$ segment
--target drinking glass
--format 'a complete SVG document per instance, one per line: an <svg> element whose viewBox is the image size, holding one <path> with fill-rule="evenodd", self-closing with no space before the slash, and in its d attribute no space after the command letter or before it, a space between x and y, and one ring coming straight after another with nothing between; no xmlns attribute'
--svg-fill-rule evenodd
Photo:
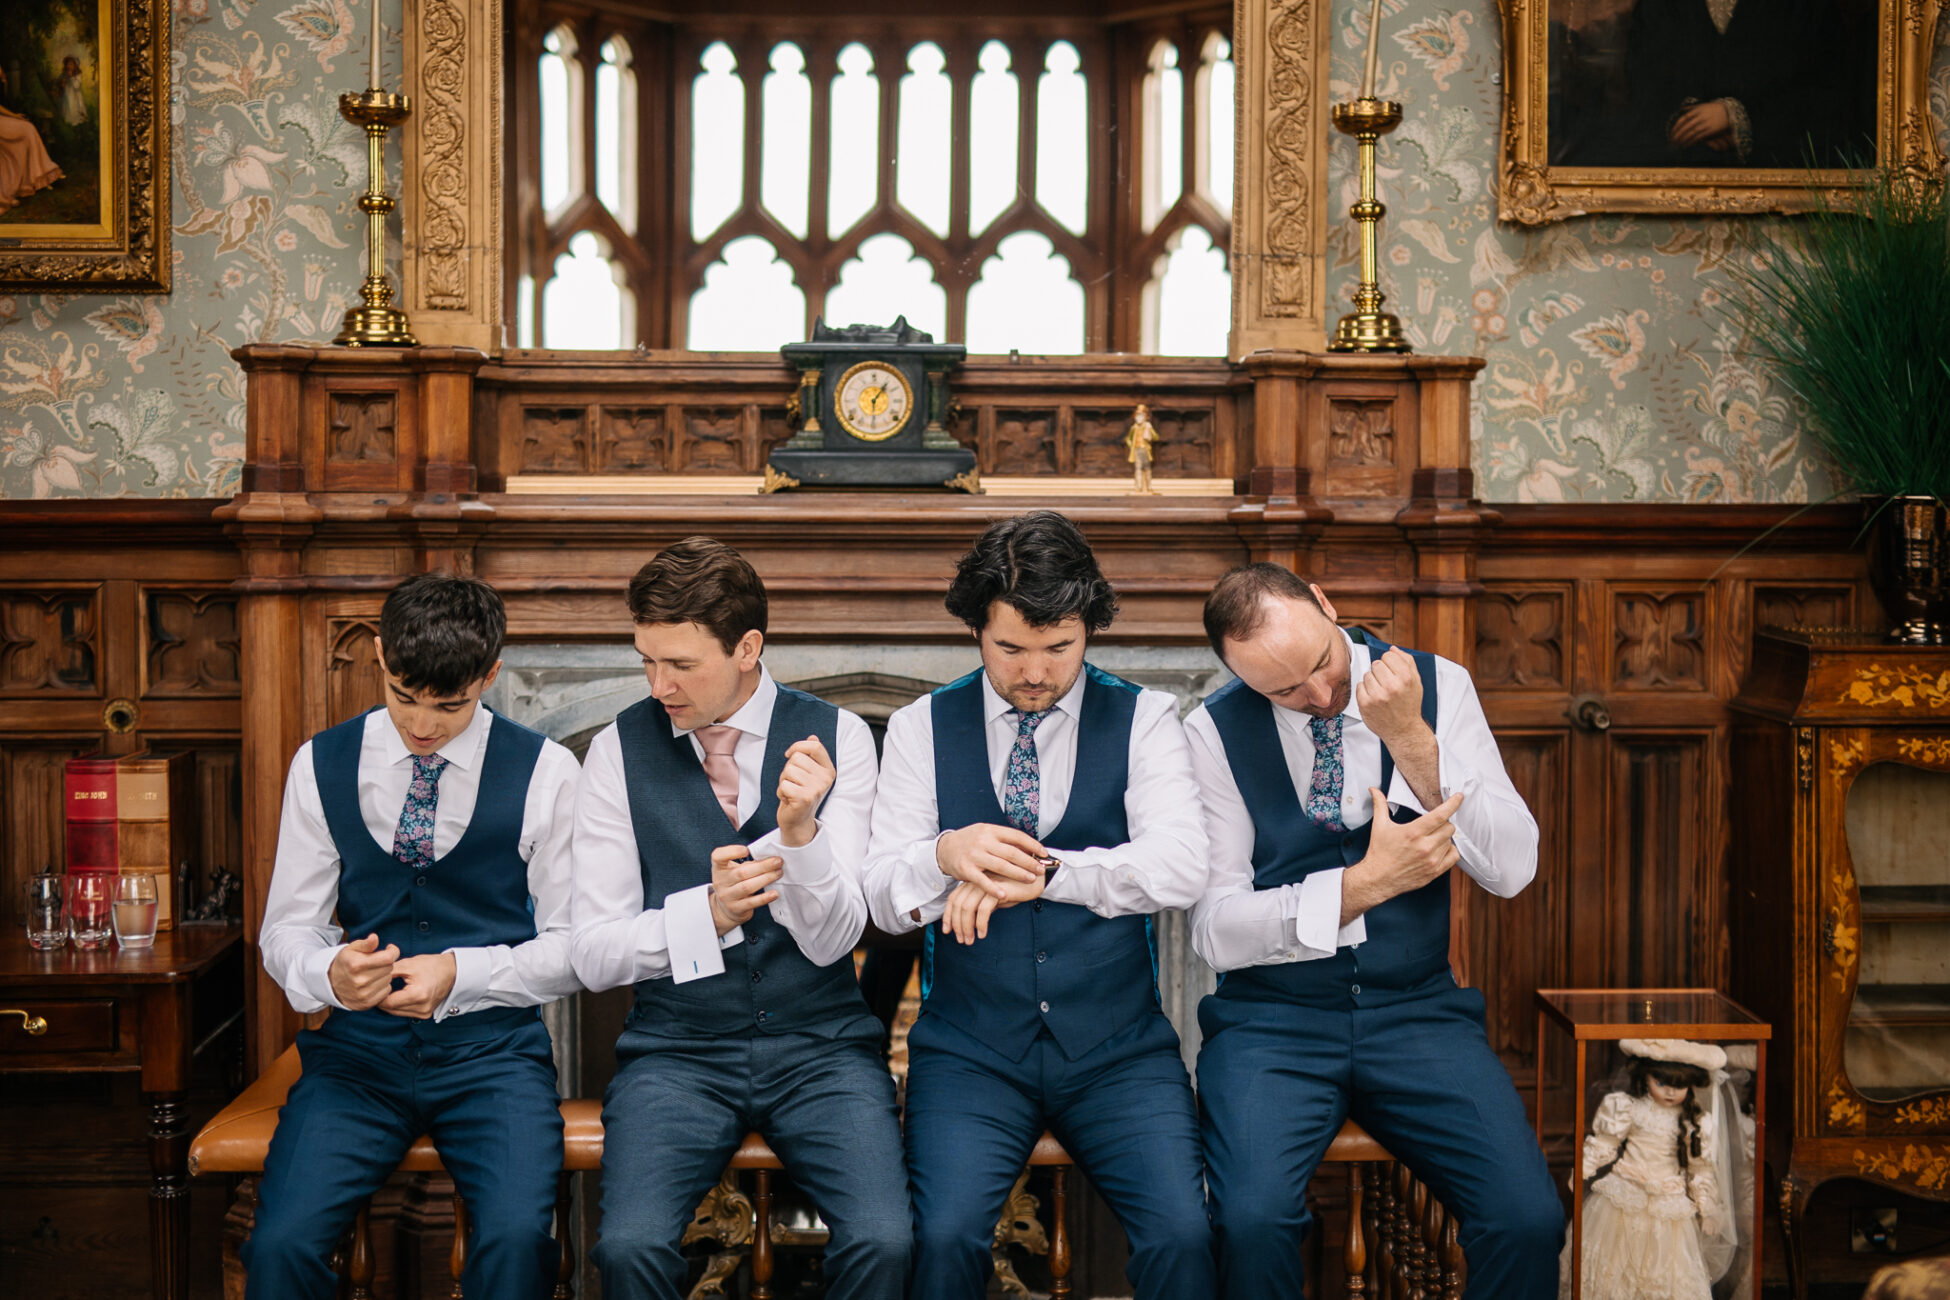
<svg viewBox="0 0 1950 1300"><path fill-rule="evenodd" d="M50 873L42 873L31 877L25 882L27 939L31 949L49 950L61 948L68 939L65 891L63 877Z"/></svg>
<svg viewBox="0 0 1950 1300"><path fill-rule="evenodd" d="M149 947L154 944L158 919L158 892L154 876L148 873L127 873L117 878L113 910L113 927L118 943L125 948Z"/></svg>
<svg viewBox="0 0 1950 1300"><path fill-rule="evenodd" d="M98 949L106 946L112 930L112 903L117 876L106 873L71 873L67 876L67 896L71 940L77 949Z"/></svg>

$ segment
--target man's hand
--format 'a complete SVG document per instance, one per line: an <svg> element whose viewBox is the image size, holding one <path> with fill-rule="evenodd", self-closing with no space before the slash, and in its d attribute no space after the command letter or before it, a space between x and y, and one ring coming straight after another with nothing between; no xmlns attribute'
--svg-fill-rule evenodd
<svg viewBox="0 0 1950 1300"><path fill-rule="evenodd" d="M331 963L328 973L332 990L342 1006L349 1010L363 1010L379 1005L390 993L395 963L401 958L396 944L379 950L377 934L373 933L342 948Z"/></svg>
<svg viewBox="0 0 1950 1300"><path fill-rule="evenodd" d="M936 843L937 865L944 874L980 888L1001 901L1006 883L1035 884L1039 893L1044 876L1045 849L1034 838L1012 827L978 822L941 836Z"/></svg>
<svg viewBox="0 0 1950 1300"><path fill-rule="evenodd" d="M1394 823L1382 792L1370 786L1374 812L1369 848L1363 859L1343 872L1341 925L1348 925L1352 920L1393 897L1415 890L1446 873L1460 858L1453 841L1455 830L1451 820L1464 798L1460 791L1409 824Z"/></svg>
<svg viewBox="0 0 1950 1300"><path fill-rule="evenodd" d="M778 808L776 819L782 842L797 849L811 842L818 830L817 810L836 779L836 768L822 743L815 737L809 737L788 747L777 791Z"/></svg>
<svg viewBox="0 0 1950 1300"><path fill-rule="evenodd" d="M380 1010L410 1018L430 1019L439 1009L453 987L457 972L456 960L451 952L402 958L392 965L393 978L404 980L404 985L388 994L379 1004Z"/></svg>
<svg viewBox="0 0 1950 1300"><path fill-rule="evenodd" d="M986 937L989 919L998 908L1005 908L1036 899L1042 895L1045 878L1040 872L1035 882L987 880L983 883L964 881L956 885L945 906L941 922L943 931L966 945Z"/></svg>
<svg viewBox="0 0 1950 1300"><path fill-rule="evenodd" d="M1355 697L1362 722L1392 750L1400 748L1419 732L1432 734L1422 718L1423 690L1421 676L1412 657L1399 647L1391 647L1384 655L1374 660L1356 688Z"/></svg>
<svg viewBox="0 0 1950 1300"><path fill-rule="evenodd" d="M783 872L783 860L777 857L750 860L746 845L722 846L712 852L712 884L709 901L717 932L721 936L750 920L757 908L778 900L778 892L770 888L779 881Z"/></svg>

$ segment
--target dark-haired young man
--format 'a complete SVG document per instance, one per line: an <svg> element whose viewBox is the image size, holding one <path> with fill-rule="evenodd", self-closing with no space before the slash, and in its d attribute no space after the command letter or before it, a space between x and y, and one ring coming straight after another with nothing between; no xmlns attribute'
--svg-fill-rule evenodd
<svg viewBox="0 0 1950 1300"><path fill-rule="evenodd" d="M860 718L774 681L760 659L768 620L765 589L750 565L731 547L697 536L663 549L629 583L628 604L651 693L592 741L575 819L573 961L591 989L635 985L635 1005L617 1046L618 1069L606 1096L601 1238L593 1250L608 1300L678 1300L685 1280L680 1235L748 1130L762 1133L829 1226L825 1293L836 1300L900 1300L911 1245L894 1090L880 1050L881 1029L860 995L850 958L867 919L859 882L877 771L872 736Z"/></svg>
<svg viewBox="0 0 1950 1300"><path fill-rule="evenodd" d="M1548 1300L1555 1295L1563 1212L1514 1086L1484 1036L1482 994L1458 987L1448 966L1450 870L1455 864L1500 897L1515 896L1536 873L1537 826L1508 778L1466 668L1339 628L1327 597L1277 564L1254 564L1227 574L1205 605L1210 645L1236 676L1186 721L1211 844L1211 881L1192 918L1194 948L1222 974L1219 990L1200 1005L1199 1092L1221 1286L1225 1300L1301 1300L1307 1180L1349 1114L1405 1163L1458 1218L1473 1300Z"/></svg>
<svg viewBox="0 0 1950 1300"><path fill-rule="evenodd" d="M1139 1300L1181 1300L1212 1295L1213 1263L1203 1199L1195 1111L1176 1036L1158 1002L1150 914L1191 903L1204 888L1206 847L1175 700L1085 664L1088 638L1111 624L1116 600L1081 532L1064 516L1042 511L992 525L962 559L945 604L975 634L983 667L890 718L866 886L875 924L891 934L926 925L922 1012L910 1035L905 1134L915 1214L914 1297L973 1300L986 1290L993 1230L1009 1190L1043 1129L1051 1129L1119 1216L1133 1248L1128 1272Z"/></svg>
<svg viewBox="0 0 1950 1300"><path fill-rule="evenodd" d="M554 1285L558 1252L550 1231L562 1136L551 1043L536 1006L578 989L569 961L569 851L578 766L568 750L478 705L498 671L506 618L497 593L476 579L430 574L408 579L383 602L377 644L385 705L312 737L291 762L260 942L265 967L301 1014L332 1008L324 1026L298 1035L303 1073L291 1090L269 1149L253 1233L242 1250L251 1297L331 1297L338 1291L329 1256L360 1206L396 1168L411 1142L430 1134L469 1209L475 1232L462 1285L470 1295L540 1300Z"/></svg>

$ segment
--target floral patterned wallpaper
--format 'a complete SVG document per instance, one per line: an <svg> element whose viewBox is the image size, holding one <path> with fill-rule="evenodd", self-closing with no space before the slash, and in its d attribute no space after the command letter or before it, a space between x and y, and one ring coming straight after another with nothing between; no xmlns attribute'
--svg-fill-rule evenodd
<svg viewBox="0 0 1950 1300"><path fill-rule="evenodd" d="M166 295L0 295L0 497L229 496L237 490L244 447L243 381L229 350L245 344L332 336L362 274L362 218L352 200L366 182L364 137L337 115L337 94L366 83L370 12L365 0L166 0L172 24L173 293ZM394 0L383 10L389 84L397 84L400 4Z"/></svg>
<svg viewBox="0 0 1950 1300"><path fill-rule="evenodd" d="M1532 230L1497 224L1493 186L1500 107L1501 28L1494 0L1383 0L1381 92L1404 102L1406 121L1382 146L1385 287L1419 350L1487 358L1474 398L1479 493L1489 500L1745 502L1818 500L1832 490L1827 472L1802 444L1796 408L1777 382L1742 356L1742 341L1717 315L1725 259L1739 253L1735 220L1599 216ZM244 439L242 378L227 353L241 343L330 337L360 276L359 217L351 198L364 181L362 141L336 114L336 94L362 81L369 9L359 0L173 0L174 292L168 296L0 295L0 497L227 496L236 490ZM1332 73L1335 98L1352 95L1366 47L1367 0L1337 0ZM1350 226L1337 225L1330 275L1339 302L1352 290L1356 249ZM1342 210L1353 199L1352 144L1337 137L1329 178ZM1938 51L1930 100L1938 123L1950 118L1950 44ZM389 80L397 76L398 1L386 4Z"/></svg>

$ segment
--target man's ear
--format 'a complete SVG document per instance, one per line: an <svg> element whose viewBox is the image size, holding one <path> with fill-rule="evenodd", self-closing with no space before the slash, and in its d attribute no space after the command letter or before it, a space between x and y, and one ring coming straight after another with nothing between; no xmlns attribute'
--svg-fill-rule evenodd
<svg viewBox="0 0 1950 1300"><path fill-rule="evenodd" d="M756 667L761 657L764 638L763 633L756 629L750 629L740 638L734 654L739 670L747 673Z"/></svg>
<svg viewBox="0 0 1950 1300"><path fill-rule="evenodd" d="M1332 603L1317 584L1309 583L1308 587L1329 621L1338 623L1338 615Z"/></svg>
<svg viewBox="0 0 1950 1300"><path fill-rule="evenodd" d="M481 690L484 692L492 686L497 677L502 665L502 660L497 659L481 679Z"/></svg>

